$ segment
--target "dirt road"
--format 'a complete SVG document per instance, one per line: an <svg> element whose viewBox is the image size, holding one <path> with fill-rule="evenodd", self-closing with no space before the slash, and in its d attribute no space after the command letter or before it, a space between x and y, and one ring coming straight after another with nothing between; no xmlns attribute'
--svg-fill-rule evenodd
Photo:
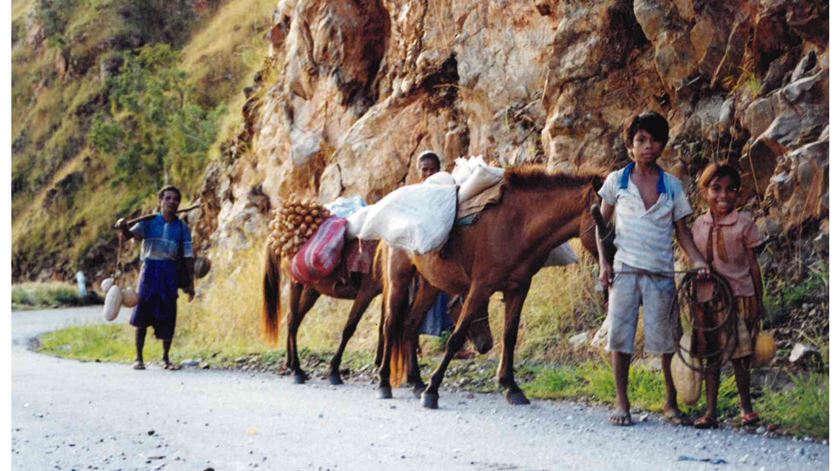
<svg viewBox="0 0 840 471"><path fill-rule="evenodd" d="M335 387L316 379L302 387L274 374L197 370L166 371L152 364L147 371L133 371L128 365L70 361L34 353L27 348L31 337L73 323L99 321L99 308L69 309L64 311L12 312L12 462L14 470L326 470L427 469L514 470L768 470L828 470L828 445L772 438L726 430L702 431L663 424L655 416L629 429L607 425L608 409L536 400L531 406L509 407L500 395L441 394L440 410L425 410L407 389L396 390L393 400L376 400L374 386L346 385ZM715 465L702 459L726 461Z"/></svg>

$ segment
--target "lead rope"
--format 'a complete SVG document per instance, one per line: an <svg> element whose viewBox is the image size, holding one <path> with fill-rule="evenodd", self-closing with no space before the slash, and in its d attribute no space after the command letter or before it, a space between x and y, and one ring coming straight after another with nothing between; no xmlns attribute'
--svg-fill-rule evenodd
<svg viewBox="0 0 840 471"><path fill-rule="evenodd" d="M684 364L693 370L700 373L719 368L728 361L737 348L737 304L731 287L725 278L711 270L714 250L714 232L717 227L720 238L719 227L714 222L710 228L707 240L706 260L710 268L709 280L699 281L697 272L691 271L682 279L671 307L671 326L677 352ZM710 299L702 302L698 301L698 282L711 283L712 295ZM684 325L691 333L691 342L687 349L680 344ZM685 305L689 308L684 314L680 307Z"/></svg>

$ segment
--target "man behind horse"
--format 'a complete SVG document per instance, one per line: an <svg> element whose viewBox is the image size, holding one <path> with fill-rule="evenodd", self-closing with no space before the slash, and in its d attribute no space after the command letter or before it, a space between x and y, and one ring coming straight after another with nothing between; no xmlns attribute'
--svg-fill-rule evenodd
<svg viewBox="0 0 840 471"><path fill-rule="evenodd" d="M702 275L708 273L708 265L694 243L684 218L693 212L679 180L656 164L668 140L668 123L660 114L649 112L637 116L624 127L624 140L632 161L626 168L611 172L598 194L602 197L601 212L607 221L615 214L615 245L617 249L613 265L609 264L599 237L600 282L609 292L608 316L609 322L607 350L611 352L616 389L616 409L609 421L615 425L632 425L627 388L630 364L634 350L640 303L644 303L644 320L645 352L661 356L666 389L664 416L675 423L687 424L687 417L679 410L670 365L675 349L669 323L670 306L676 292L672 243L675 233L679 244Z"/></svg>

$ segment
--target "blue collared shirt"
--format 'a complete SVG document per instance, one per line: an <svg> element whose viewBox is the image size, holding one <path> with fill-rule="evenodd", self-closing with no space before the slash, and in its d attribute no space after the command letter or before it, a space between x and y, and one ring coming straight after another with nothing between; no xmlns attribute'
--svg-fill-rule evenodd
<svg viewBox="0 0 840 471"><path fill-rule="evenodd" d="M180 218L168 223L159 212L154 218L137 223L129 229L136 238L143 240L141 252L141 260L177 260L179 244L183 243L183 254L185 258L193 257L193 251L189 227Z"/></svg>

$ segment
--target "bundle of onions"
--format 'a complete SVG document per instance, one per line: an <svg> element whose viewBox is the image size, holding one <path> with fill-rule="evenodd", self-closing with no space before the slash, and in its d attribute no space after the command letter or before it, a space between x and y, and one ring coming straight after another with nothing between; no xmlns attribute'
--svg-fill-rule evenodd
<svg viewBox="0 0 840 471"><path fill-rule="evenodd" d="M326 208L316 201L308 200L287 200L278 208L273 211L273 218L269 225L271 232L269 239L269 243L276 256L284 256L289 257L294 256L311 236L316 233L322 222L330 216L330 212Z"/></svg>

